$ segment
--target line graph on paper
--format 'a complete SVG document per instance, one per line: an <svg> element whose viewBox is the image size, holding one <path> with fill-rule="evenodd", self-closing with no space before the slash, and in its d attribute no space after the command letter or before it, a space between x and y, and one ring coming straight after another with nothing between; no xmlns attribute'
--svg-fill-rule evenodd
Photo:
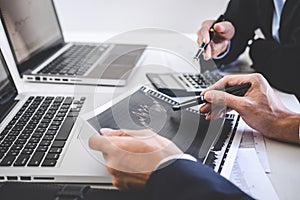
<svg viewBox="0 0 300 200"><path fill-rule="evenodd" d="M135 106L132 107L130 111L134 118L135 116L136 118L137 119L133 121L140 123L141 126L152 129L152 127L154 127L158 128L158 127L162 128L163 124L163 122L165 122L167 118L167 112L165 108L161 105L160 106L159 102L152 98L151 96L147 95L152 102L151 101L147 104L139 104Z"/></svg>

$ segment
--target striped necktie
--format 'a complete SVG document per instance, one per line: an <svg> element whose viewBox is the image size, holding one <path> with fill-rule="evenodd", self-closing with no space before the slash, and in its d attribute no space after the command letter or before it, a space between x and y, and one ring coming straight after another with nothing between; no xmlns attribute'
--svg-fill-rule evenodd
<svg viewBox="0 0 300 200"><path fill-rule="evenodd" d="M274 0L274 12L273 16L272 33L273 37L276 41L280 42L279 32L280 24L280 19L282 11L284 5L286 0Z"/></svg>

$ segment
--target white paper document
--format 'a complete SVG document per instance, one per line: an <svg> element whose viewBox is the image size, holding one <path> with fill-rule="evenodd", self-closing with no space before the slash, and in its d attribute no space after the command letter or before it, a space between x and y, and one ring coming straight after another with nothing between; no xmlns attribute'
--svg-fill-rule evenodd
<svg viewBox="0 0 300 200"><path fill-rule="evenodd" d="M240 148L255 148L258 158L262 166L266 173L270 173L271 172L268 160L265 143L264 138L260 133L254 130L247 125L245 125L245 127L240 145Z"/></svg>
<svg viewBox="0 0 300 200"><path fill-rule="evenodd" d="M232 182L242 190L256 199L263 200L277 200L279 199L274 189L259 160L256 153L255 148L240 148L237 155L236 160L234 164L232 172L230 176L230 181Z"/></svg>

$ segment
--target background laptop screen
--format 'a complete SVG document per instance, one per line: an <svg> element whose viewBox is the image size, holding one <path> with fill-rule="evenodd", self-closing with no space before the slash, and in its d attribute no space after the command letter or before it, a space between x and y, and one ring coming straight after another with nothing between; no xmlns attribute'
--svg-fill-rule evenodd
<svg viewBox="0 0 300 200"><path fill-rule="evenodd" d="M1 50L0 53L0 122L1 122L11 108L11 104L15 101L13 100L17 94L17 91L11 77L9 72L6 66L6 64L2 55Z"/></svg>
<svg viewBox="0 0 300 200"><path fill-rule="evenodd" d="M0 0L1 4L0 3L2 18L8 36L12 50L13 49L16 62L19 65L28 60L37 53L41 52L62 41L62 37L60 28L57 19L57 18L52 0Z"/></svg>

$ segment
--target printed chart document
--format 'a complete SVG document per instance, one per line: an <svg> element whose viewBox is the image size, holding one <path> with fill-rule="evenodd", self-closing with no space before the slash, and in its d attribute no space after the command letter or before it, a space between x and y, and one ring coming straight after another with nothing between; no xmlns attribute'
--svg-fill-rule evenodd
<svg viewBox="0 0 300 200"><path fill-rule="evenodd" d="M242 139L240 144L240 148L255 148L256 152L256 153L261 164L266 173L270 173L271 171L268 160L264 138L263 138L262 134L254 130L247 125L245 123L244 133L243 131Z"/></svg>
<svg viewBox="0 0 300 200"><path fill-rule="evenodd" d="M264 170L258 158L255 148L240 148L237 155L236 160L234 164L232 172L230 176L230 181L232 182L242 190L256 199L263 200L279 200L278 196L275 191L272 184L269 179Z"/></svg>
<svg viewBox="0 0 300 200"><path fill-rule="evenodd" d="M148 87L143 86L133 91L121 96L85 115L81 117L86 127L93 130L97 135L100 128L124 129L133 130L150 129L159 134L171 140L183 151L192 155L199 161L211 167L217 172L222 172L222 175L229 177L233 165L240 140L235 139L240 134L236 134L239 129L239 116L236 114L228 114L222 118L210 121L205 120L205 116L198 111L190 108L174 111L171 107L179 103L167 96ZM92 155L95 153L88 149L88 139L90 136L86 134L80 134L80 138L83 144ZM228 174L223 173L223 169L229 172ZM98 151L97 153L94 157L97 159Z"/></svg>

